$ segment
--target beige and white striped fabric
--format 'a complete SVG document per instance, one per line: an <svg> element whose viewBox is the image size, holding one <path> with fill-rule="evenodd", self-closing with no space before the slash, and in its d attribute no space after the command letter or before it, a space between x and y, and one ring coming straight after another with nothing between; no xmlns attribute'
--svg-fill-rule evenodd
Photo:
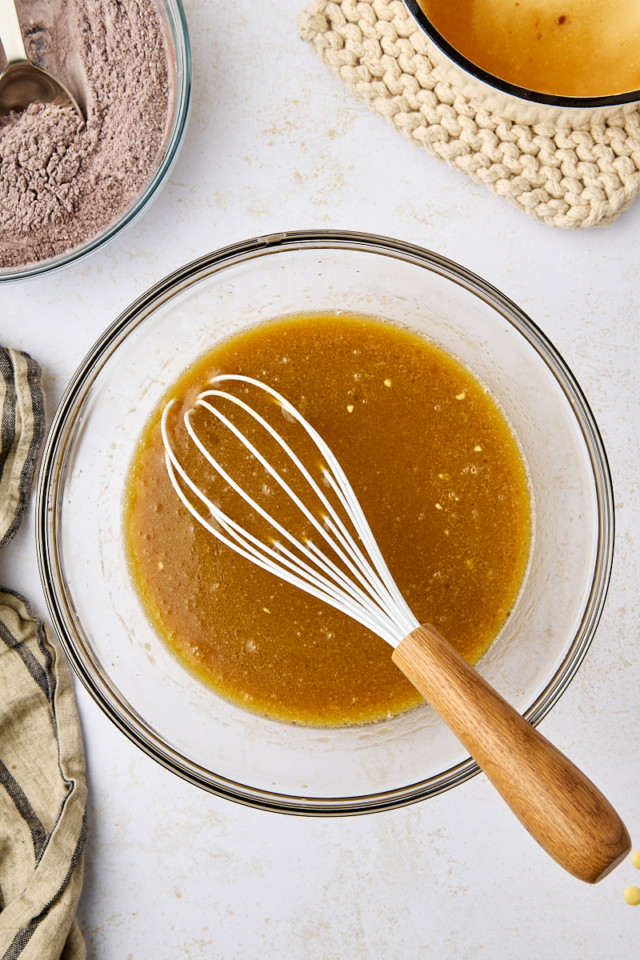
<svg viewBox="0 0 640 960"><path fill-rule="evenodd" d="M0 960L82 960L86 951L75 916L82 883L82 852L85 834L86 784L83 744L69 669L58 645L21 595L0 587ZM6 546L16 532L26 509L44 430L44 412L39 367L27 354L0 347L0 546Z"/></svg>
<svg viewBox="0 0 640 960"><path fill-rule="evenodd" d="M44 430L44 412L39 367L31 357L20 351L0 347L0 547L4 546L11 540L19 525L28 503L35 468Z"/></svg>

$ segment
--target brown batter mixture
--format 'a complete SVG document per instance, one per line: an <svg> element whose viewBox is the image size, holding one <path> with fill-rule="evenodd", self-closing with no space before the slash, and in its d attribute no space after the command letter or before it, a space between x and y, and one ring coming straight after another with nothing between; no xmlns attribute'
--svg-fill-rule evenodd
<svg viewBox="0 0 640 960"><path fill-rule="evenodd" d="M488 393L458 362L413 333L370 318L322 314L286 318L257 326L222 343L194 364L175 385L144 431L132 464L126 493L125 526L132 576L152 622L180 660L219 693L253 710L286 721L316 725L358 724L408 710L422 699L391 661L391 647L349 618L241 558L202 528L180 503L167 477L158 422L167 399L176 398L169 429L178 456L198 482L204 482L203 458L188 441L180 418L214 373L246 374L273 386L304 414L334 451L353 486L397 584L420 622L433 622L471 663L479 658L503 626L519 590L527 563L531 525L531 505L526 473L517 444L503 416ZM235 478L257 489L265 484L204 415L194 420L218 457L232 460ZM244 511L225 498L219 480L212 497L244 523ZM286 520L288 503L277 494ZM281 414L278 429L288 428Z"/></svg>

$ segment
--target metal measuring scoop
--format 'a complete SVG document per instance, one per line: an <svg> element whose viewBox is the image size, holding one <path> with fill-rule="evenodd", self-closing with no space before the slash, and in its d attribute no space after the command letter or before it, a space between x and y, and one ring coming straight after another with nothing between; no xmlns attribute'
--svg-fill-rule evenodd
<svg viewBox="0 0 640 960"><path fill-rule="evenodd" d="M0 0L0 40L4 49L7 63L5 69L0 75L0 116L4 116L13 111L23 111L33 102L52 103L62 107L71 105L83 120L82 111L73 96L63 83L41 68L32 63L27 56L21 29L14 0Z"/></svg>

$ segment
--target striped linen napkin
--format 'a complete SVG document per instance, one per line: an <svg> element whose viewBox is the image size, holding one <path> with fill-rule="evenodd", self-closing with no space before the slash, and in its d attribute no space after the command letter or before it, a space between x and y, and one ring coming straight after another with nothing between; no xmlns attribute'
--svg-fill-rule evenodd
<svg viewBox="0 0 640 960"><path fill-rule="evenodd" d="M85 833L86 783L83 743L70 673L59 645L33 613L26 599L14 592L0 588L0 960L81 960L87 955L76 917L76 907L82 885L82 851ZM44 411L39 367L27 354L0 347L0 547L5 547L16 533L27 507L44 430Z"/></svg>

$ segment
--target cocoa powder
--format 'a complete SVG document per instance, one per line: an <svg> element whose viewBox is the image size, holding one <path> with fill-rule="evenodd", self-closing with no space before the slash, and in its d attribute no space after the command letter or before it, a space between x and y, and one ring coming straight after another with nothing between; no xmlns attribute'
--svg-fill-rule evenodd
<svg viewBox="0 0 640 960"><path fill-rule="evenodd" d="M169 116L170 94L167 40L154 0L18 0L18 10L29 58L63 80L78 99L87 122L83 124L72 109L34 103L25 111L0 118L0 269L23 267L60 255L97 237L130 206L160 161ZM0 51L0 71L6 63Z"/></svg>

